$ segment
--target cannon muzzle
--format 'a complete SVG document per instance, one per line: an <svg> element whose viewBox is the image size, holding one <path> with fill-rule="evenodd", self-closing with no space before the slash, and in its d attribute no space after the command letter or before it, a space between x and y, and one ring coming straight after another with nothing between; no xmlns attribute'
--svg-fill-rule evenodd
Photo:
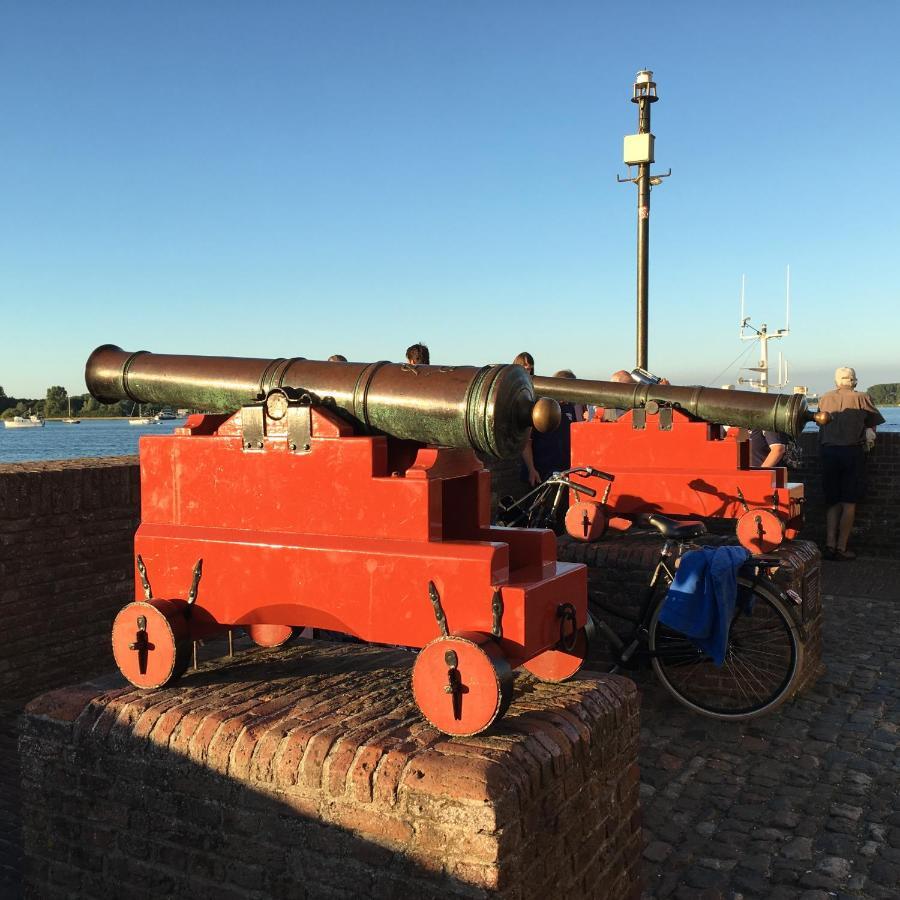
<svg viewBox="0 0 900 900"><path fill-rule="evenodd" d="M821 426L831 418L827 413L813 413L808 410L805 396L801 394L777 395L697 387L636 383L632 384L578 379L535 377L533 381L535 393L563 402L589 404L606 408L634 409L647 407L652 401L677 408L697 418L708 422L745 428L785 432L794 438L798 437L807 422L814 421Z"/></svg>
<svg viewBox="0 0 900 900"><path fill-rule="evenodd" d="M365 363L324 362L297 358L268 359L155 354L145 351L129 352L113 345L103 345L90 354L84 374L89 392L104 404L128 399L134 402L187 407L209 411L234 411L243 405L258 402L274 389L285 388L308 394L314 402L321 402L355 423L361 433L382 434L439 446L470 448L499 457L511 457L520 452L531 427L548 432L560 423L560 409L554 400L535 398L531 381L522 368L513 364L472 367L415 366L385 362Z"/></svg>

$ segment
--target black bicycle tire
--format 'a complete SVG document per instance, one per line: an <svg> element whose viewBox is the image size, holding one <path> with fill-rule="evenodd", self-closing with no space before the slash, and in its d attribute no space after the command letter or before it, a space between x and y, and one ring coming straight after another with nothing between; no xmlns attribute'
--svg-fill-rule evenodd
<svg viewBox="0 0 900 900"><path fill-rule="evenodd" d="M648 640L653 668L656 676L674 698L696 712L721 720L740 721L754 718L772 711L790 697L794 690L803 662L803 646L797 625L788 607L781 599L777 588L744 576L738 576L739 588L752 591L755 596L755 604L762 604L774 611L781 631L776 633L786 638L785 649L789 651L789 659L782 677L757 701L738 708L725 708L689 695L682 686L676 686L663 662L658 645L661 603L654 612L648 631ZM739 670L730 633L728 656L719 673L725 673L736 685L740 681L733 673ZM697 664L715 667L707 656L704 660L698 650ZM731 629L742 615L740 608L736 611ZM750 664L742 660L745 673ZM684 667L672 665L671 670ZM756 648L755 653L767 652ZM744 681L748 684L745 674Z"/></svg>

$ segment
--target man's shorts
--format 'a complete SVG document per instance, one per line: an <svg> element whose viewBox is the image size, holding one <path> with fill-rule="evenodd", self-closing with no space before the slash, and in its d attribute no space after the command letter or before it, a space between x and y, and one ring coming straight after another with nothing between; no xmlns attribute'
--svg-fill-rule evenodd
<svg viewBox="0 0 900 900"><path fill-rule="evenodd" d="M862 446L846 446L822 445L821 450L823 490L827 507L839 503L857 503L863 500L865 492L865 454Z"/></svg>

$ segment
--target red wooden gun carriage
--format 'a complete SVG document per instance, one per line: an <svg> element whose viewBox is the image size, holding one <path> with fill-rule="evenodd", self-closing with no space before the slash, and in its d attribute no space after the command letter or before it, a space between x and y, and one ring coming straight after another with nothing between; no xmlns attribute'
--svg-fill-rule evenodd
<svg viewBox="0 0 900 900"><path fill-rule="evenodd" d="M511 697L512 669L522 666L544 680L564 680L579 670L588 648L585 566L558 562L553 532L490 527L490 478L474 451L509 457L518 453L530 427L546 430L557 424L560 410L553 400L535 400L530 380L518 366L448 367L153 355L104 345L88 359L85 378L92 394L105 403L120 399L225 411L192 416L173 434L141 437L141 523L135 537L135 598L114 619L112 641L116 664L136 687L157 688L170 684L188 668L192 643L240 625L258 644L277 647L303 626L342 632L369 641L420 648L413 668L412 690L419 709L438 729L451 734L474 734L502 716Z"/></svg>
<svg viewBox="0 0 900 900"><path fill-rule="evenodd" d="M804 395L777 395L655 384L636 384L535 377L534 388L540 395L563 401L621 410L620 416L608 422L599 414L588 422L574 423L571 429L571 466L598 468L615 475L615 483L600 502L572 497L566 520L568 534L579 540L599 540L611 519L651 514L730 519L735 520L738 540L751 553L769 553L786 540L796 537L802 524L804 485L790 482L785 467L751 468L746 428L780 431L797 438L807 421L827 422L828 413L809 413ZM735 426L726 433L718 422Z"/></svg>

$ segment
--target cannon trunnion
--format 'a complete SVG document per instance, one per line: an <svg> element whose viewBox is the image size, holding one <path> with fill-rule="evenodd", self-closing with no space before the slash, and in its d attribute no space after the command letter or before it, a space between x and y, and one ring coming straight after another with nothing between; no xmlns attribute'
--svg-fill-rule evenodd
<svg viewBox="0 0 900 900"><path fill-rule="evenodd" d="M166 687L188 668L192 642L241 625L258 644L277 647L303 627L341 632L368 641L418 648L411 688L420 710L435 727L450 734L478 734L504 713L512 695L512 671L520 665L547 681L567 679L581 667L588 649L586 567L557 561L553 532L490 527L490 476L469 447L438 447L385 434L372 434L340 405L286 387L270 386L264 400L244 403L235 413L193 415L171 435L144 435L140 443L142 520L135 537L135 600L120 610L113 627L113 652L120 670L131 683L144 688ZM187 400L175 385L167 395L182 406ZM525 401L510 401L533 408L529 384Z"/></svg>

